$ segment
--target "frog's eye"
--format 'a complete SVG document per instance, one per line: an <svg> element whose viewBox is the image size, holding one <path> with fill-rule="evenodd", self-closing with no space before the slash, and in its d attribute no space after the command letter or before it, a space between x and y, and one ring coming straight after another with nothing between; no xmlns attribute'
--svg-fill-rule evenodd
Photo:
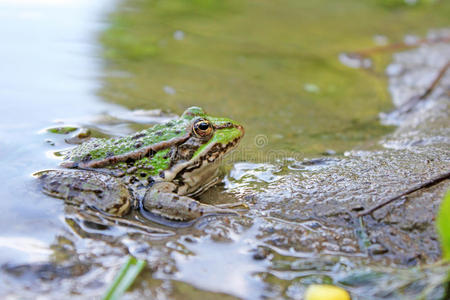
<svg viewBox="0 0 450 300"><path fill-rule="evenodd" d="M208 136L212 133L213 129L212 125L211 124L208 120L204 119L200 119L195 121L193 127L193 132L197 135L195 136L202 137Z"/></svg>

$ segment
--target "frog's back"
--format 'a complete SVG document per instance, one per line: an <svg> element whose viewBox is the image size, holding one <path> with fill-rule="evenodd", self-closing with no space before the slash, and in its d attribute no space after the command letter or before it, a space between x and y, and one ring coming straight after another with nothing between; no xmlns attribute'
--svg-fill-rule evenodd
<svg viewBox="0 0 450 300"><path fill-rule="evenodd" d="M74 148L65 156L65 160L75 162L88 162L94 160L100 160L109 157L127 154L149 146L173 139L184 135L186 130L187 122L183 119L173 120L167 123L154 126L136 133L130 136L115 139L99 138L92 139Z"/></svg>

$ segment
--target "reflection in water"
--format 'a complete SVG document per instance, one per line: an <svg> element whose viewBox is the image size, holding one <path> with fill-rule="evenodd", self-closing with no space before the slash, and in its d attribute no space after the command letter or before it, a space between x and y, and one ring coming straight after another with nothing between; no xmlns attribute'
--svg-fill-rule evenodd
<svg viewBox="0 0 450 300"><path fill-rule="evenodd" d="M178 272L174 275L175 278L189 283L199 288L212 291L225 293L247 299L255 298L255 291L261 290L265 284L256 276L256 273L264 271L267 266L267 262L263 261L255 261L251 252L257 244L256 234L258 233L257 226L251 228L241 235L235 235L231 237L232 241L224 243L220 243L207 239L198 239L194 243L184 242L180 243L188 250L183 252L177 251L172 252L172 255L176 261L179 267Z"/></svg>
<svg viewBox="0 0 450 300"><path fill-rule="evenodd" d="M0 104L3 112L0 121L0 180L2 184L0 191L0 208L2 215L0 222L0 265L26 263L48 260L52 251L49 246L55 239L57 235L65 232L65 225L60 216L64 214L63 204L60 200L50 199L39 194L30 174L37 170L56 166L55 156L46 156L46 152L55 151L55 143L48 142L49 134L37 134L41 129L50 125L54 118L72 118L100 112L104 110L123 111L116 106L102 103L94 93L99 86L95 79L99 74L100 61L96 57L97 47L94 43L95 33L105 26L100 20L100 13L106 13L107 4L115 3L111 0L91 1L84 0L72 1L52 1L48 0L18 1L1 0L0 5L0 19L5 26L0 26L2 41L0 52L2 59L0 86Z"/></svg>
<svg viewBox="0 0 450 300"><path fill-rule="evenodd" d="M52 253L47 244L37 239L29 237L19 237L10 236L6 237L0 237L0 247L3 248L0 254L0 260L7 261L12 256L16 259L27 262L32 263L44 261L47 261Z"/></svg>

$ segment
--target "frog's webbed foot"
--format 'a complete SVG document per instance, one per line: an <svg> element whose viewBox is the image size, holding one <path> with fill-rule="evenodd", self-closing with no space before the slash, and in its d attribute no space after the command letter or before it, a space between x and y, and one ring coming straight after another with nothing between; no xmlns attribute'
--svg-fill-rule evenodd
<svg viewBox="0 0 450 300"><path fill-rule="evenodd" d="M187 196L181 196L172 192L173 185L169 183L159 183L152 187L145 195L143 201L143 205L146 210L158 215L160 215L169 219L184 221L192 220L207 214L226 214L239 215L235 210L217 207L212 205L204 204L194 199Z"/></svg>
<svg viewBox="0 0 450 300"><path fill-rule="evenodd" d="M123 216L129 211L131 203L132 197L126 186L114 177L103 174L86 171L70 170L49 170L39 172L33 175L38 177L43 192L51 196L63 199L69 203L80 205L86 205L97 209L108 214L116 216Z"/></svg>

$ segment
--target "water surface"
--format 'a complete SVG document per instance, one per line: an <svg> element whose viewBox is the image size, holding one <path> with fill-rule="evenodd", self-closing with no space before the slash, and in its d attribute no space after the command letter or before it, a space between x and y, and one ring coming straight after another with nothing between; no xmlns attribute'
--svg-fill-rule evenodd
<svg viewBox="0 0 450 300"><path fill-rule="evenodd" d="M173 1L169 3L158 1L130 1L123 2L116 13L112 14L112 26L101 37L107 62L105 86L100 93L110 101L132 108L162 108L180 113L188 106L196 104L217 115L227 115L246 124L247 137L243 146L250 151L254 150L255 136L266 135L269 148L312 156L330 149L340 153L384 134L391 129L379 125L377 113L391 109L391 101L387 91L383 68L388 56L377 55L374 71L359 71L343 65L338 58L339 54L389 43L402 41L405 35L424 35L428 28L446 26L450 6L444 1L428 6L389 6L386 1L255 1ZM245 154L247 160L255 158Z"/></svg>

